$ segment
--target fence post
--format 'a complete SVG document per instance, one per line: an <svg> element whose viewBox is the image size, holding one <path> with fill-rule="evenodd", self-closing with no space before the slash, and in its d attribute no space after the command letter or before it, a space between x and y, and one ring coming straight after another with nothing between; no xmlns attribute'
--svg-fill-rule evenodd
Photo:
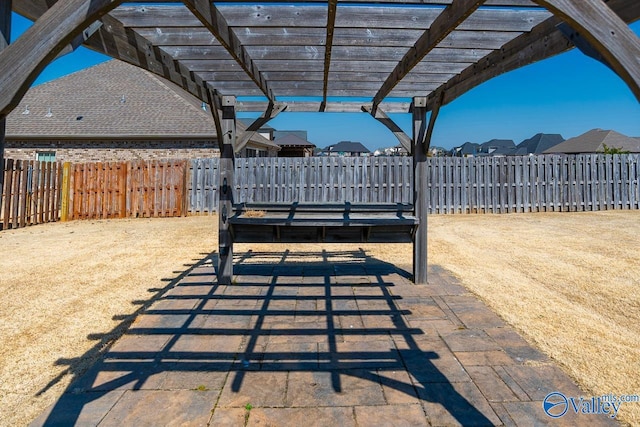
<svg viewBox="0 0 640 427"><path fill-rule="evenodd" d="M119 168L118 175L118 188L119 218L125 218L127 213L127 183L128 167L127 163L123 162L119 162L117 167Z"/></svg>
<svg viewBox="0 0 640 427"><path fill-rule="evenodd" d="M62 179L62 187L60 196L61 198L61 221L63 222L68 221L69 204L70 196L70 177L71 165L68 161L63 164Z"/></svg>

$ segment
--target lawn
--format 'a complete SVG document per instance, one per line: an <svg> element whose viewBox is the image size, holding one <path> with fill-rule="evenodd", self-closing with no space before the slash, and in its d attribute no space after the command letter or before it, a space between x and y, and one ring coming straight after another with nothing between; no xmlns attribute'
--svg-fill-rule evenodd
<svg viewBox="0 0 640 427"><path fill-rule="evenodd" d="M640 393L640 215L639 211L612 211L592 213L540 213L534 214L433 216L429 218L429 263L447 269L527 339L550 356L581 385L587 395ZM187 218L90 221L51 224L1 232L0 323L0 425L26 425L63 392L74 375L86 369L109 343L123 332L138 312L193 263L201 260L217 247L217 218L204 216ZM409 269L412 260L411 245L364 245L369 255ZM640 424L640 402L622 405L620 417L629 424ZM285 247L293 251L318 249L307 245L237 245L238 253L249 248L281 251ZM347 249L346 245L323 245L328 249Z"/></svg>

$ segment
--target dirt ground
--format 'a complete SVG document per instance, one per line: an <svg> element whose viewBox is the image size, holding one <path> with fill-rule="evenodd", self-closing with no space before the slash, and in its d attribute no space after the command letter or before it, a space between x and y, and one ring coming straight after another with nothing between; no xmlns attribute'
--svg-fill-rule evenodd
<svg viewBox="0 0 640 427"><path fill-rule="evenodd" d="M581 384L587 396L606 394L640 394L640 211L612 211L592 213L433 216L429 218L429 264L438 265L452 272L462 283L533 343L554 359ZM217 217L191 217L187 218L90 221L51 224L0 232L0 343L0 426L25 425L62 394L73 375L85 369L98 357L101 349L126 329L137 313L186 269L215 249ZM412 260L411 245L366 245L367 254L409 269ZM238 245L237 253L247 249L303 251L319 249L308 245ZM622 404L619 417L629 424L640 425L640 403ZM329 250L355 249L363 245L322 245Z"/></svg>

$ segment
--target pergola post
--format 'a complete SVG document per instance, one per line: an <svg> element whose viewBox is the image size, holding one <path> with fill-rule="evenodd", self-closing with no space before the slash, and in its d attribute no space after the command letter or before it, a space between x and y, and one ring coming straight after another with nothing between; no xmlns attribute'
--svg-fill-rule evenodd
<svg viewBox="0 0 640 427"><path fill-rule="evenodd" d="M413 138L412 142L413 170L414 205L415 215L419 222L414 238L413 247L413 269L414 283L418 285L427 284L427 221L428 207L426 194L427 178L427 150L424 143L427 110L426 97L415 97L412 103L411 110L413 117Z"/></svg>
<svg viewBox="0 0 640 427"><path fill-rule="evenodd" d="M217 132L220 151L219 184L219 205L218 209L219 225L219 247L217 275L219 284L231 285L233 273L233 240L229 223L229 216L233 214L234 165L234 145L236 138L236 98L232 96L222 96L215 92L210 91L211 105Z"/></svg>
<svg viewBox="0 0 640 427"><path fill-rule="evenodd" d="M0 3L0 51L10 44L11 21L12 5L12 0L6 0ZM0 114L0 206L2 206L2 196L4 185L4 154L5 144L6 122L6 116Z"/></svg>

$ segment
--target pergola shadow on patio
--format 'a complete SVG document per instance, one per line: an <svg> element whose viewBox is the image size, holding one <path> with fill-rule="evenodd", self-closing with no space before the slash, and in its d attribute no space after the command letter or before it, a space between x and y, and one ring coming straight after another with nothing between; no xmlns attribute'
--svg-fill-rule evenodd
<svg viewBox="0 0 640 427"><path fill-rule="evenodd" d="M236 254L237 275L229 286L215 282L215 256L205 258L184 273L176 284L153 302L87 372L78 373L64 395L32 425L109 425L185 423L191 425L302 425L380 425L388 422L397 425L477 425L526 424L548 421L541 403L547 393L557 390L578 395L579 389L543 355L531 347L444 271L430 268L430 287L415 287L406 271L371 257L362 249L356 251L283 253L248 252ZM588 419L606 425L606 417ZM74 361L60 360L61 364L73 365Z"/></svg>
<svg viewBox="0 0 640 427"><path fill-rule="evenodd" d="M282 111L321 112L365 112L384 124L414 158L414 195L412 207L415 216L413 282L427 284L427 253L426 158L435 122L440 108L482 83L498 75L576 47L608 65L640 99L640 41L627 24L640 18L640 4L635 0L449 0L258 1L254 2L191 0L130 2L121 0L14 0L1 2L0 8L0 81L0 161L3 153L5 116L16 107L32 82L51 60L82 45L146 69L169 80L206 103L213 115L220 152L219 281L228 285L233 274L233 227L229 221L235 211L233 192L233 159L257 130ZM34 21L34 25L12 44L9 37L12 10ZM258 112L263 113L240 135L235 127L237 112ZM387 114L392 112L412 114L414 126L409 136ZM327 218L318 215L317 223L324 224Z"/></svg>

